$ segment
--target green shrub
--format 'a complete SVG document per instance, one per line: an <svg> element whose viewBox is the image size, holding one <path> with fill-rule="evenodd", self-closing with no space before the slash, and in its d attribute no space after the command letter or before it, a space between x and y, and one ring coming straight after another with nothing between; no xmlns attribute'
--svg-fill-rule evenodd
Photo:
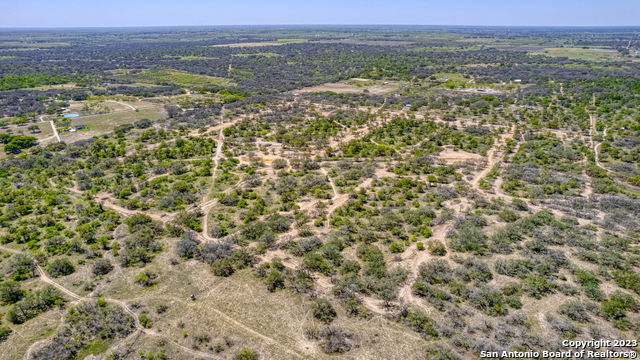
<svg viewBox="0 0 640 360"><path fill-rule="evenodd" d="M554 292L556 287L555 285L544 278L535 276L529 276L523 280L523 287L525 292L529 295L537 299L540 299L546 295Z"/></svg>
<svg viewBox="0 0 640 360"><path fill-rule="evenodd" d="M514 277L524 277L532 271L534 266L531 260L525 259L500 259L496 261L495 267L496 273L504 275Z"/></svg>
<svg viewBox="0 0 640 360"><path fill-rule="evenodd" d="M99 259L97 260L96 260L92 267L92 273L97 276L103 275L107 274L113 270L113 266L109 260L105 259Z"/></svg>
<svg viewBox="0 0 640 360"><path fill-rule="evenodd" d="M237 360L257 360L259 357L258 353L252 350L246 348L242 348L235 356L234 359Z"/></svg>
<svg viewBox="0 0 640 360"><path fill-rule="evenodd" d="M472 225L464 224L450 240L450 247L455 250L461 252L469 252L478 255L483 255L488 251L487 238L486 236L479 227Z"/></svg>
<svg viewBox="0 0 640 360"><path fill-rule="evenodd" d="M284 279L282 275L282 272L276 269L272 269L266 276L265 279L266 285L267 283L267 288L270 292L274 292L279 289L283 289L285 286Z"/></svg>
<svg viewBox="0 0 640 360"><path fill-rule="evenodd" d="M440 344L429 345L425 350L424 360L459 360L460 358L455 355L452 350L445 346Z"/></svg>
<svg viewBox="0 0 640 360"><path fill-rule="evenodd" d="M604 316L609 319L617 319L625 317L627 311L638 311L640 308L636 300L631 295L620 292L614 292L609 299L603 302L601 306L601 310Z"/></svg>
<svg viewBox="0 0 640 360"><path fill-rule="evenodd" d="M74 273L75 269L72 263L68 259L64 258L58 258L51 262L47 267L47 271L51 276L55 278L68 275Z"/></svg>
<svg viewBox="0 0 640 360"><path fill-rule="evenodd" d="M464 259L461 263L462 266L456 269L456 273L459 278L460 279L465 282L488 282L493 279L493 275L491 271L487 265L483 262L472 257Z"/></svg>
<svg viewBox="0 0 640 360"><path fill-rule="evenodd" d="M136 276L135 281L138 284L144 287L149 287L155 285L157 277L159 277L155 273L148 271L142 271Z"/></svg>
<svg viewBox="0 0 640 360"><path fill-rule="evenodd" d="M561 305L559 309L559 313L565 315L570 319L575 321L583 323L591 321L586 307L582 302L575 301L571 301Z"/></svg>
<svg viewBox="0 0 640 360"><path fill-rule="evenodd" d="M389 246L389 248L390 252L395 253L402 253L404 250L404 246L401 242L397 241L393 241Z"/></svg>
<svg viewBox="0 0 640 360"><path fill-rule="evenodd" d="M36 268L34 263L31 258L21 254L17 254L12 256L9 260L7 268L10 276L12 280L20 281L28 279L34 277L36 273Z"/></svg>
<svg viewBox="0 0 640 360"><path fill-rule="evenodd" d="M20 284L14 281L7 281L0 284L0 304L5 305L13 304L17 302L25 296L25 292L21 289Z"/></svg>
<svg viewBox="0 0 640 360"><path fill-rule="evenodd" d="M421 280L427 283L432 284L440 284L449 282L452 278L453 273L448 261L443 259L436 259L425 263L421 264L419 270L419 276Z"/></svg>
<svg viewBox="0 0 640 360"><path fill-rule="evenodd" d="M227 277L233 274L235 271L232 260L227 258L224 258L215 260L211 265L211 268L214 275L218 276Z"/></svg>
<svg viewBox="0 0 640 360"><path fill-rule="evenodd" d="M506 315L508 311L505 305L505 299L501 292L485 286L481 286L472 293L469 298L471 305L491 316L501 316Z"/></svg>
<svg viewBox="0 0 640 360"><path fill-rule="evenodd" d="M61 292L52 286L48 285L42 289L31 292L15 303L11 309L7 313L7 317L13 324L20 324L56 306L64 303L64 299Z"/></svg>
<svg viewBox="0 0 640 360"><path fill-rule="evenodd" d="M518 220L519 218L517 214L514 211L510 210L505 210L498 213L498 217L502 220L506 222L514 222Z"/></svg>
<svg viewBox="0 0 640 360"><path fill-rule="evenodd" d="M148 316L149 315L142 313L138 318L139 321L141 325L145 328L150 328L152 325L151 321Z"/></svg>
<svg viewBox="0 0 640 360"><path fill-rule="evenodd" d="M430 253L435 256L445 256L447 252L445 245L440 241L436 240L430 240L427 242L427 246Z"/></svg>
<svg viewBox="0 0 640 360"><path fill-rule="evenodd" d="M578 283L584 287L598 287L600 281L596 274L586 270L581 270L579 269L574 271L574 274Z"/></svg>
<svg viewBox="0 0 640 360"><path fill-rule="evenodd" d="M397 317L398 321L408 326L417 332L425 336L434 337L438 337L438 333L435 328L435 324L433 320L429 318L427 314L419 310L412 311L408 310L402 310Z"/></svg>
<svg viewBox="0 0 640 360"><path fill-rule="evenodd" d="M314 301L313 306L313 316L317 319L327 324L332 322L336 318L337 314L331 303L327 299L319 298Z"/></svg>
<svg viewBox="0 0 640 360"><path fill-rule="evenodd" d="M640 274L636 273L632 271L622 270L614 272L614 277L616 282L620 287L634 291L636 294L640 294Z"/></svg>
<svg viewBox="0 0 640 360"><path fill-rule="evenodd" d="M518 309L522 308L523 305L519 297L515 296L509 296L505 297L505 303L510 307L514 309Z"/></svg>
<svg viewBox="0 0 640 360"><path fill-rule="evenodd" d="M4 342L9 336L12 332L13 331L9 328L5 327L0 327L0 343Z"/></svg>
<svg viewBox="0 0 640 360"><path fill-rule="evenodd" d="M420 281L417 281L412 284L412 289L413 293L425 299L437 309L440 311L446 311L446 303L452 300L451 295L444 291L434 286L432 286Z"/></svg>

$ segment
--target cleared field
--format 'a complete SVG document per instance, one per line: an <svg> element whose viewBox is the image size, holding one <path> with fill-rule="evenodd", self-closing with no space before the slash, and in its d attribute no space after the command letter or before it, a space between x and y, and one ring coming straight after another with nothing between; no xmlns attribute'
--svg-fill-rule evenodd
<svg viewBox="0 0 640 360"><path fill-rule="evenodd" d="M236 43L226 44L210 45L213 47L228 47L232 48L243 47L250 47L273 46L279 46L294 43L302 43L308 41L305 39L280 39L282 40L263 42L256 42Z"/></svg>
<svg viewBox="0 0 640 360"><path fill-rule="evenodd" d="M326 40L314 41L314 43L337 44L365 45L376 46L397 46L408 45L412 43L407 41L385 40L368 40L346 39L336 39L334 40Z"/></svg>
<svg viewBox="0 0 640 360"><path fill-rule="evenodd" d="M161 105L145 103L135 108L138 110L125 110L104 114L82 116L75 118L68 123L70 126L85 125L88 130L72 132L60 132L61 139L65 142L72 142L97 136L108 133L116 127L120 125L132 123L142 119L148 119L153 121L161 119L165 117L164 111Z"/></svg>
<svg viewBox="0 0 640 360"><path fill-rule="evenodd" d="M377 95L390 93L399 89L399 84L391 82L385 83L369 81L368 79L352 79L347 81L335 83L330 83L308 87L293 92L300 93L329 92L349 94L350 93L354 94L359 93L367 93Z"/></svg>
<svg viewBox="0 0 640 360"><path fill-rule="evenodd" d="M468 161L479 161L483 159L483 157L477 154L466 152L467 151L448 149L446 149L438 155L438 159L442 160L448 163L452 163Z"/></svg>
<svg viewBox="0 0 640 360"><path fill-rule="evenodd" d="M228 86L233 86L234 84L231 80L220 77L214 77L171 70L130 70L120 69L113 72L117 79L139 82L140 83L160 85L173 84L186 87Z"/></svg>
<svg viewBox="0 0 640 360"><path fill-rule="evenodd" d="M148 269L159 274L160 281L157 285L143 291L132 280L141 269L123 269L124 273L105 290L105 296L124 299L131 304L141 304L140 311L149 311L153 324L152 329L186 347L197 344L195 337L207 335L211 336L211 345L230 338L232 345L221 353L221 358L227 358L244 346L258 350L261 359L328 359L336 357L324 353L317 341L308 340L303 333L305 329L311 327L321 328L323 324L314 319L309 309L310 301L305 296L287 291L269 292L264 284L246 269L226 278L216 277L204 266L194 261L186 261L174 266L167 266L169 255L165 253L156 265L150 265ZM340 313L334 325L358 335L353 340L356 346L349 352L349 359L393 359L398 353L411 354L410 358L417 358L429 342L413 333L409 328L377 316L367 319L349 317L339 309ZM172 359L188 358L185 353L170 344L164 347ZM167 304L168 310L161 316L155 315L153 309L160 304ZM148 342L151 349L158 340L144 335L139 341ZM190 300L191 293L195 295L196 300Z"/></svg>
<svg viewBox="0 0 640 360"><path fill-rule="evenodd" d="M16 135L26 135L35 137L39 139L48 137L53 134L48 122L28 122L23 124L13 124L5 125L0 128L0 133L6 133ZM34 125L36 125L40 130L33 132L27 128Z"/></svg>
<svg viewBox="0 0 640 360"><path fill-rule="evenodd" d="M533 51L529 53L532 55L543 55L553 57L566 57L575 60L598 61L610 61L623 59L617 51L609 49L593 48L570 48L544 48L543 50Z"/></svg>
<svg viewBox="0 0 640 360"><path fill-rule="evenodd" d="M254 56L267 57L269 58L274 57L278 57L282 56L281 54L266 52L262 52L258 53L240 54L235 54L232 56L241 57L250 57Z"/></svg>

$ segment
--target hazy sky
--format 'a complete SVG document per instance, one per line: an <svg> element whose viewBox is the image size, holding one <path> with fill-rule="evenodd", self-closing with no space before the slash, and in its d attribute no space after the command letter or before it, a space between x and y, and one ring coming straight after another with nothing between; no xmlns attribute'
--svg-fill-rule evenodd
<svg viewBox="0 0 640 360"><path fill-rule="evenodd" d="M575 26L640 25L640 0L386 0L177 0L105 0L101 1L81 0L0 0L0 27L68 27L208 25L283 24L399 24L444 25L542 25Z"/></svg>

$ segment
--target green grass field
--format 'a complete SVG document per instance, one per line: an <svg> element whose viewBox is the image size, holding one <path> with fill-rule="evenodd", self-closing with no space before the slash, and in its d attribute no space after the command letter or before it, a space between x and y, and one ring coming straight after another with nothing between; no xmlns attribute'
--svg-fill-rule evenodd
<svg viewBox="0 0 640 360"><path fill-rule="evenodd" d="M271 58L274 57L279 57L283 55L281 55L276 53L264 52L260 52L262 53L258 53L240 54L235 54L232 56L241 57L245 57L258 56Z"/></svg>
<svg viewBox="0 0 640 360"><path fill-rule="evenodd" d="M589 48L546 48L542 50L529 52L533 55L543 55L553 57L566 57L575 60L598 61L612 61L621 59L620 55L617 51L609 49Z"/></svg>
<svg viewBox="0 0 640 360"><path fill-rule="evenodd" d="M305 39L280 39L276 41L279 43L285 44L292 43L299 43L306 42L309 40Z"/></svg>
<svg viewBox="0 0 640 360"><path fill-rule="evenodd" d="M67 123L59 122L55 123L58 129L68 126L85 125L87 128L83 130L74 132L59 132L63 141L68 142L72 142L104 134L111 132L115 128L120 125L133 123L142 119L148 119L153 121L161 119L165 117L161 105L138 108L138 111L121 111L105 114L82 116L75 118Z"/></svg>
<svg viewBox="0 0 640 360"><path fill-rule="evenodd" d="M142 70L138 72L133 72L129 70L116 70L115 78L143 83L159 85L174 84L185 87L196 87L223 86L233 86L234 84L231 80L224 78L193 74L170 70Z"/></svg>

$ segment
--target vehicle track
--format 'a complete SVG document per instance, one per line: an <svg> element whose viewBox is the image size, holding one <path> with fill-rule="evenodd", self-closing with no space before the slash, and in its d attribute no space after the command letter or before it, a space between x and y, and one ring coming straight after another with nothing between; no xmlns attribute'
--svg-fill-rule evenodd
<svg viewBox="0 0 640 360"><path fill-rule="evenodd" d="M163 339L184 351L192 355L209 359L213 359L220 358L212 354L191 349L180 344L165 336L159 334L154 330L146 328L140 323L138 315L130 308L126 302L118 299L101 297L104 301L118 305L133 318L135 327L139 331L147 335L159 337ZM94 296L88 297L82 296L65 287L49 277L39 264L35 262L36 269L39 276L39 280L56 288L76 301L84 301L98 298ZM241 327L246 331L252 332L256 334L260 334L236 321L227 315L216 309L211 309L216 313L233 323ZM25 354L24 359L29 359L35 348L47 340L42 340L31 345ZM0 250L2 250L17 254L24 254L24 252L4 246L0 246ZM275 340L262 335L263 337L275 342Z"/></svg>

